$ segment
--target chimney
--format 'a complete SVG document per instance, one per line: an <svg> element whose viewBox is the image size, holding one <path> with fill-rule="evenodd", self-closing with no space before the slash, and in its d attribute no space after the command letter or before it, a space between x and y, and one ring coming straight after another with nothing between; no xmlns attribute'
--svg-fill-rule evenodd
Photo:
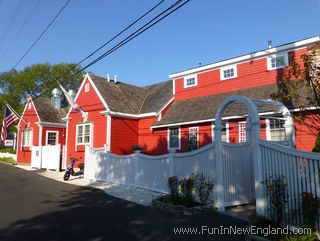
<svg viewBox="0 0 320 241"><path fill-rule="evenodd" d="M110 81L110 76L111 75L107 74L107 79L109 83Z"/></svg>
<svg viewBox="0 0 320 241"><path fill-rule="evenodd" d="M58 88L54 88L51 93L52 93L52 96L51 101L55 109L60 109L61 107L61 93L62 93L60 89Z"/></svg>
<svg viewBox="0 0 320 241"><path fill-rule="evenodd" d="M114 83L117 83L117 75L115 75L114 78Z"/></svg>
<svg viewBox="0 0 320 241"><path fill-rule="evenodd" d="M268 48L271 49L272 47L272 41L270 39L268 42Z"/></svg>

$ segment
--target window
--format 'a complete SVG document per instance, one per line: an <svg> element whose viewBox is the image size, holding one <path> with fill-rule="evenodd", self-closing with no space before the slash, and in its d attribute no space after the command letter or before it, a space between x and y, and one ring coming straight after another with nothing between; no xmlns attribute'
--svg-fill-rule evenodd
<svg viewBox="0 0 320 241"><path fill-rule="evenodd" d="M90 85L91 84L87 83L85 85L85 92L89 92Z"/></svg>
<svg viewBox="0 0 320 241"><path fill-rule="evenodd" d="M221 136L221 140L225 142L229 142L229 126L228 122L222 122ZM214 143L214 123L213 121L212 130L212 139Z"/></svg>
<svg viewBox="0 0 320 241"><path fill-rule="evenodd" d="M81 125L77 125L77 134L76 136L77 144L89 144L91 139L91 124L79 124Z"/></svg>
<svg viewBox="0 0 320 241"><path fill-rule="evenodd" d="M273 55L268 57L268 61L267 66L268 64L268 70L278 69L279 68L283 68L287 66L288 66L288 58L287 54L284 54L280 55Z"/></svg>
<svg viewBox="0 0 320 241"><path fill-rule="evenodd" d="M237 76L237 66L235 65L231 65L233 66L227 66L220 69L220 79L223 80L234 78L238 77Z"/></svg>
<svg viewBox="0 0 320 241"><path fill-rule="evenodd" d="M29 101L28 106L29 111L31 108L31 103Z"/></svg>
<svg viewBox="0 0 320 241"><path fill-rule="evenodd" d="M189 148L190 150L194 150L198 148L199 146L199 128L197 127L190 127L189 130Z"/></svg>
<svg viewBox="0 0 320 241"><path fill-rule="evenodd" d="M180 149L180 131L178 127L172 127L174 128L169 128L169 132L168 136L169 135L168 139L169 145L168 144L169 149Z"/></svg>
<svg viewBox="0 0 320 241"><path fill-rule="evenodd" d="M284 125L285 121L286 120L278 119L269 119L269 124L270 140L273 141L285 141L286 139L286 134Z"/></svg>
<svg viewBox="0 0 320 241"><path fill-rule="evenodd" d="M246 138L246 123L241 123L240 121L239 126L239 143L245 142L247 141Z"/></svg>
<svg viewBox="0 0 320 241"><path fill-rule="evenodd" d="M46 140L47 145L58 145L58 131L47 131L46 135L46 139L47 141Z"/></svg>
<svg viewBox="0 0 320 241"><path fill-rule="evenodd" d="M186 76L184 79L184 88L193 87L191 86L196 86L197 84L197 75L189 75L191 76Z"/></svg>
<svg viewBox="0 0 320 241"><path fill-rule="evenodd" d="M22 134L22 146L25 147L30 147L32 143L32 129L27 129L23 131Z"/></svg>

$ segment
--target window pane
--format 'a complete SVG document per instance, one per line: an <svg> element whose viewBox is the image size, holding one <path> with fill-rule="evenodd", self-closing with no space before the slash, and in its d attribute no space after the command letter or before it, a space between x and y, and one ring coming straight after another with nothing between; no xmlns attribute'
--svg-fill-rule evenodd
<svg viewBox="0 0 320 241"><path fill-rule="evenodd" d="M271 119L269 120L270 126L270 136L272 141L285 141L286 139L285 127L284 126L285 121L281 119Z"/></svg>
<svg viewBox="0 0 320 241"><path fill-rule="evenodd" d="M78 129L78 131L77 136L78 134L77 139L77 143L83 143L83 126L81 125L77 127Z"/></svg>
<svg viewBox="0 0 320 241"><path fill-rule="evenodd" d="M47 144L50 145L56 145L57 143L57 133L52 132L48 132L48 137Z"/></svg>
<svg viewBox="0 0 320 241"><path fill-rule="evenodd" d="M179 128L171 128L169 132L169 142L170 148L179 148Z"/></svg>

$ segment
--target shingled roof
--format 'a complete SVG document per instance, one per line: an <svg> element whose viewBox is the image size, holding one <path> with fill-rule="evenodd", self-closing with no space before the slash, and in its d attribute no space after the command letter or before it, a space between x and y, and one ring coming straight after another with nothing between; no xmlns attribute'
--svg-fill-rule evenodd
<svg viewBox="0 0 320 241"><path fill-rule="evenodd" d="M240 95L248 97L253 99L260 100L265 100L270 99L270 95L277 90L277 85L269 85L247 89L224 93L183 100L179 101L175 101L166 113L166 114L161 120L154 123L153 126L158 126L178 123L182 123L194 121L209 120L215 118L215 114L221 102L226 98L232 95ZM305 98L300 98L300 103L284 103L290 109L301 107L306 103L302 103ZM239 110L241 115L243 111L243 110Z"/></svg>
<svg viewBox="0 0 320 241"><path fill-rule="evenodd" d="M161 107L165 105L172 97L172 83L169 81L163 82L153 85L146 87L139 87L132 85L120 82L115 83L114 81L107 82L109 81L104 78L97 76L93 74L89 74L92 80L103 98L109 107L111 111L113 111L131 114L141 114L146 113L155 112L159 111Z"/></svg>
<svg viewBox="0 0 320 241"><path fill-rule="evenodd" d="M50 99L46 97L39 97L35 99L34 98L33 102L36 109L41 122L58 123L65 124L65 122L61 119L65 117L67 113L69 108L68 107L64 107L56 110L52 104Z"/></svg>

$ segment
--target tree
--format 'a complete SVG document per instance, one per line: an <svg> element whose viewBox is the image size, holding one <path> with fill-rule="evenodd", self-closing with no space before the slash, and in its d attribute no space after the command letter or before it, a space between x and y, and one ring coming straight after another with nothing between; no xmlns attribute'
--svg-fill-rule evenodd
<svg viewBox="0 0 320 241"><path fill-rule="evenodd" d="M278 87L278 91L270 96L284 103L299 103L300 111L294 114L295 120L305 125L312 133L320 138L320 113L319 109L314 109L320 107L320 46L317 45L309 49L307 53L301 56L302 61L299 65L297 58L293 54L289 54L289 66L281 73L277 83Z"/></svg>
<svg viewBox="0 0 320 241"><path fill-rule="evenodd" d="M42 94L49 97L53 88L57 87L57 79L67 90L70 89L76 90L78 89L83 78L83 73L74 74L79 71L79 67L77 67L73 64L67 63L62 63L54 65L47 63L35 64L25 68L20 71L15 70L8 72L4 72L0 73L0 114L2 119L5 104L3 103L8 102L20 114L24 105L28 98L29 97L35 97Z"/></svg>

